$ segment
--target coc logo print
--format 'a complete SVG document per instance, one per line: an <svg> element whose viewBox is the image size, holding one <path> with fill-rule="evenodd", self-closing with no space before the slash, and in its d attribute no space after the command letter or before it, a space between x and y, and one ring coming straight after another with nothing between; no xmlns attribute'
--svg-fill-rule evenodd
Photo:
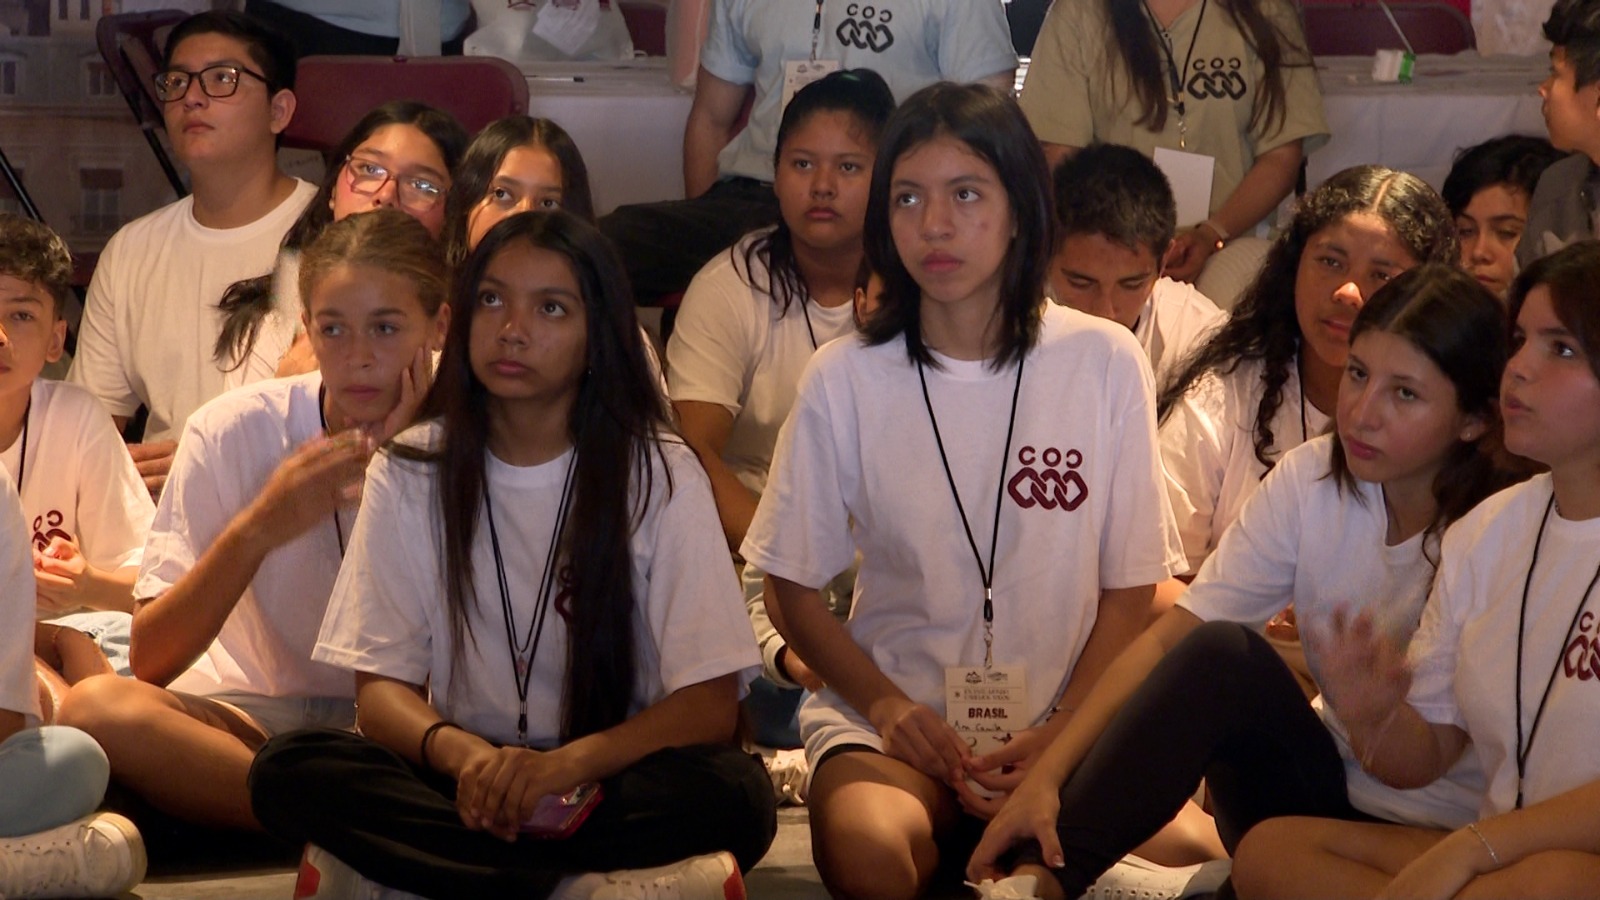
<svg viewBox="0 0 1600 900"><path fill-rule="evenodd" d="M1025 446L1018 452L1018 460L1024 467L1013 476L1007 486L1007 491L1020 508L1029 509L1036 506L1046 510L1060 509L1067 512L1075 511L1088 497L1087 485L1077 470L1083 462L1082 454L1077 449L1069 449L1064 454L1057 448L1047 448L1041 453L1031 446Z"/></svg>
<svg viewBox="0 0 1600 900"><path fill-rule="evenodd" d="M836 38L845 46L882 53L894 44L894 37L888 26L893 17L892 10L868 4L852 3L846 9L846 19L836 28Z"/></svg>
<svg viewBox="0 0 1600 900"><path fill-rule="evenodd" d="M1193 72L1185 85L1189 94L1199 99L1213 98L1218 99L1228 98L1236 101L1243 98L1247 90L1247 85L1241 72L1242 62L1238 57L1225 59L1219 57L1208 60L1197 60L1193 65Z"/></svg>
<svg viewBox="0 0 1600 900"><path fill-rule="evenodd" d="M35 517L32 524L33 530L32 543L36 550L43 552L56 536L68 541L74 540L71 535L60 527L64 521L64 515L61 511L52 509L43 515Z"/></svg>

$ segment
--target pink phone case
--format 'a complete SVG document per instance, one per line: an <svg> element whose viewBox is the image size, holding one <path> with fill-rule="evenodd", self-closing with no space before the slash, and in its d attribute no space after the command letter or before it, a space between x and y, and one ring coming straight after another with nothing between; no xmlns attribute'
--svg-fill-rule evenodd
<svg viewBox="0 0 1600 900"><path fill-rule="evenodd" d="M603 796L599 783L586 783L563 795L546 795L539 800L532 815L521 825L520 832L541 839L562 839L570 836L587 818Z"/></svg>

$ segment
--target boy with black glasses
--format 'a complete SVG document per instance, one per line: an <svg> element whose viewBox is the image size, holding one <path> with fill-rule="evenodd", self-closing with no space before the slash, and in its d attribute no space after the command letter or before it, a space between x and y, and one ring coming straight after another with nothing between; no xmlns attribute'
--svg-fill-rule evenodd
<svg viewBox="0 0 1600 900"><path fill-rule="evenodd" d="M294 113L295 55L286 37L239 13L212 11L186 18L172 31L156 86L173 150L190 172L192 194L124 226L107 244L90 286L76 356L69 379L95 393L121 427L143 405L150 409L143 442L129 447L152 494L163 486L181 429L190 412L223 391L223 375L212 355L222 320L215 307L224 290L235 281L271 271L282 236L315 192L315 186L286 175L277 165L276 140Z"/></svg>

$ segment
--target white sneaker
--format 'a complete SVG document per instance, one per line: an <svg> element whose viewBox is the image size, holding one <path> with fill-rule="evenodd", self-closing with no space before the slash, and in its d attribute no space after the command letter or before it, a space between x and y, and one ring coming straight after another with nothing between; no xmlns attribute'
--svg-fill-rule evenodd
<svg viewBox="0 0 1600 900"><path fill-rule="evenodd" d="M965 882L967 886L978 892L979 900L1039 900L1037 893L1037 878L1033 875L1012 875L997 881L986 879L979 883Z"/></svg>
<svg viewBox="0 0 1600 900"><path fill-rule="evenodd" d="M98 813L38 834L0 839L0 895L16 898L106 897L122 894L142 882L146 871L147 859L143 840L133 823L119 814Z"/></svg>
<svg viewBox="0 0 1600 900"><path fill-rule="evenodd" d="M809 769L804 749L779 750L771 757L765 760L766 767L773 786L778 803L800 806L805 804L809 778Z"/></svg>
<svg viewBox="0 0 1600 900"><path fill-rule="evenodd" d="M1175 900L1215 891L1231 872L1231 860L1219 860L1179 868L1164 867L1130 854L1122 859L1089 887L1082 896L1082 900Z"/></svg>
<svg viewBox="0 0 1600 900"><path fill-rule="evenodd" d="M293 895L294 900L424 900L421 896L386 887L363 876L323 848L308 843L303 853Z"/></svg>
<svg viewBox="0 0 1600 900"><path fill-rule="evenodd" d="M739 867L730 853L724 851L690 858L662 867L588 874L572 880L553 893L552 897L582 897L588 900L748 900Z"/></svg>

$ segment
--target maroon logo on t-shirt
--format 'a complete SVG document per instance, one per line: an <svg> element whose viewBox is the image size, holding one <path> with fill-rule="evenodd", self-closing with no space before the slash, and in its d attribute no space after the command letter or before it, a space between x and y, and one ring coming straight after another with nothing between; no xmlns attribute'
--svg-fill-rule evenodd
<svg viewBox="0 0 1600 900"><path fill-rule="evenodd" d="M32 524L33 533L32 544L36 550L42 552L47 549L53 539L58 537L71 542L74 536L59 527L64 523L64 514L58 510L50 510L43 515L35 517Z"/></svg>
<svg viewBox="0 0 1600 900"><path fill-rule="evenodd" d="M1566 647L1562 660L1563 671L1567 678L1582 681L1600 679L1600 634L1596 634L1596 615L1586 610L1579 618L1578 627L1579 632Z"/></svg>
<svg viewBox="0 0 1600 900"><path fill-rule="evenodd" d="M1077 449L1069 449L1064 453L1056 448L1047 448L1040 452L1031 446L1024 446L1017 456L1023 467L1008 482L1007 491L1019 507L1026 509L1037 507L1047 510L1059 509L1069 512L1076 510L1088 496L1087 485L1077 470L1083 462L1082 454Z"/></svg>
<svg viewBox="0 0 1600 900"><path fill-rule="evenodd" d="M555 609L565 623L570 625L571 619L571 602L575 593L575 574L570 562L559 566L556 579L556 592L553 603Z"/></svg>

